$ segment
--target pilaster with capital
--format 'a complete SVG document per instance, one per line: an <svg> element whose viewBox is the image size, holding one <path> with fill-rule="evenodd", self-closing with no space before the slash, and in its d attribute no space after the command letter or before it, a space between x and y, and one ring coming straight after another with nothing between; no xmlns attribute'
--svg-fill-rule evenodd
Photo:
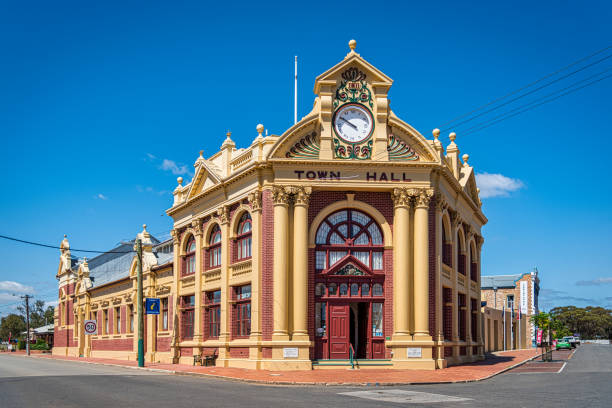
<svg viewBox="0 0 612 408"><path fill-rule="evenodd" d="M262 200L261 193L258 189L248 194L248 200L251 206L252 232L252 273L254 277L251 282L252 293L251 308L251 333L250 338L255 341L261 340L262 336L261 327L261 286L262 256L261 252L262 244ZM250 358L256 358L258 353L257 350L251 350L250 354Z"/></svg>
<svg viewBox="0 0 612 408"><path fill-rule="evenodd" d="M172 320L171 328L172 332L171 349L173 356L173 362L177 363L180 356L180 350L178 346L180 341L179 334L179 308L180 306L178 293L179 293L180 258L180 251L179 232L175 229L171 229L171 235L173 242L173 280L172 284L173 290L172 306L173 316L169 316Z"/></svg>
<svg viewBox="0 0 612 408"><path fill-rule="evenodd" d="M444 357L443 334L443 315L442 311L443 307L443 294L441 278L442 276L442 255L443 239L442 214L447 205L448 205L439 191L435 196L435 263L435 326L435 340L437 344L436 363L437 368L444 368L446 364Z"/></svg>
<svg viewBox="0 0 612 408"><path fill-rule="evenodd" d="M273 186L272 191L274 226L274 245L273 274L273 296L274 300L273 317L273 339L278 340L289 340L288 325L288 252L289 235L288 231L290 196L286 188L281 186Z"/></svg>
<svg viewBox="0 0 612 408"><path fill-rule="evenodd" d="M230 323L231 307L230 303L231 297L230 293L229 280L230 248L230 231L229 226L230 216L229 207L225 205L217 208L217 217L219 221L221 232L221 301L220 306L221 312L219 341L229 341L231 332ZM229 358L226 354L226 350L220 348L219 353L220 359Z"/></svg>
<svg viewBox="0 0 612 408"><path fill-rule="evenodd" d="M194 233L196 245L195 260L196 264L195 281L195 301L194 330L193 340L196 342L202 341L202 326L203 309L201 292L202 286L203 256L202 258L203 238L202 219L196 219L192 221L191 226Z"/></svg>
<svg viewBox="0 0 612 408"><path fill-rule="evenodd" d="M428 220L429 204L434 193L433 189L426 188L419 189L415 197L414 228L414 329L415 337L431 339L429 332L429 229Z"/></svg>
<svg viewBox="0 0 612 408"><path fill-rule="evenodd" d="M393 190L394 213L393 258L394 263L393 267L394 315L394 327L393 340L405 340L410 334L410 316L411 312L410 297L412 286L410 280L410 212L412 204L411 190L404 188L397 188Z"/></svg>
<svg viewBox="0 0 612 408"><path fill-rule="evenodd" d="M308 329L308 208L310 197L312 190L308 187L299 186L290 188L293 195L294 210L293 219L293 325L292 340L309 340Z"/></svg>

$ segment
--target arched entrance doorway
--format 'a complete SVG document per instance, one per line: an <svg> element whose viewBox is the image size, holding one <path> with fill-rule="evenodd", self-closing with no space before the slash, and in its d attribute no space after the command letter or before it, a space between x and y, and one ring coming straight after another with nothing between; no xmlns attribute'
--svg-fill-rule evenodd
<svg viewBox="0 0 612 408"><path fill-rule="evenodd" d="M384 358L384 341L383 322L384 296L383 239L380 227L370 216L360 210L344 209L334 212L322 221L317 230L315 240L315 359L349 359L351 347L356 358L371 359Z"/></svg>

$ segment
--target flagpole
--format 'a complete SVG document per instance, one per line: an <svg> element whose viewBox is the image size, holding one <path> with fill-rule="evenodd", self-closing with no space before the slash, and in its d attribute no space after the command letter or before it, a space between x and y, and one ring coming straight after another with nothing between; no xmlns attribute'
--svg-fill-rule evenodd
<svg viewBox="0 0 612 408"><path fill-rule="evenodd" d="M506 310L505 312L506 305L504 300L503 307L503 343L504 351L506 351Z"/></svg>
<svg viewBox="0 0 612 408"><path fill-rule="evenodd" d="M521 349L521 339L522 341L521 334L521 311L519 307L518 316L518 349Z"/></svg>
<svg viewBox="0 0 612 408"><path fill-rule="evenodd" d="M297 59L298 61L298 57L296 54L295 59L295 68L294 89L294 124L297 123L297 107L298 101L297 96L298 88L297 84L298 74L298 65Z"/></svg>

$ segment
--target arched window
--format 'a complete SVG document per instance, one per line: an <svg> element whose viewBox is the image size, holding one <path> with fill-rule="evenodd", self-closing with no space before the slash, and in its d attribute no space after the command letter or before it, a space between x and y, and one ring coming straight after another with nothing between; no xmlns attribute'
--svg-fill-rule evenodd
<svg viewBox="0 0 612 408"><path fill-rule="evenodd" d="M217 223L212 229L209 239L209 267L213 268L217 267L221 265L221 229Z"/></svg>
<svg viewBox="0 0 612 408"><path fill-rule="evenodd" d="M448 239L448 235L446 227L443 221L442 223L442 261L446 266L452 267L452 246L450 240Z"/></svg>
<svg viewBox="0 0 612 408"><path fill-rule="evenodd" d="M241 217L238 224L237 235L237 259L240 260L252 257L252 222L250 214L246 211Z"/></svg>
<svg viewBox="0 0 612 408"><path fill-rule="evenodd" d="M184 263L185 267L183 271L183 275L187 275L194 274L196 270L196 263L195 256L196 246L195 239L192 235L188 240L185 249L185 254Z"/></svg>
<svg viewBox="0 0 612 408"><path fill-rule="evenodd" d="M465 248L464 237L460 230L458 230L457 235L457 252L458 256L457 257L458 261L457 270L459 274L466 275L466 259Z"/></svg>
<svg viewBox="0 0 612 408"><path fill-rule="evenodd" d="M315 241L317 246L315 258L315 268L319 271L327 270L349 254L367 268L374 271L383 269L383 239L381 229L371 217L362 212L355 210L347 209L333 213L322 222L317 231Z"/></svg>
<svg viewBox="0 0 612 408"><path fill-rule="evenodd" d="M475 250L474 249L474 244L470 245L470 276L471 280L476 282L478 279L478 267Z"/></svg>

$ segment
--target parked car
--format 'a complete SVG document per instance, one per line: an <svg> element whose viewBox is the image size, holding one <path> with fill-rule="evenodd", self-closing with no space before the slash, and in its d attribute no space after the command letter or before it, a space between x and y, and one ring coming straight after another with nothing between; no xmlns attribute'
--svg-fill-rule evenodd
<svg viewBox="0 0 612 408"><path fill-rule="evenodd" d="M571 347L574 348L576 347L577 343L577 341L575 337L573 336L564 336L562 340L567 342L570 343Z"/></svg>
<svg viewBox="0 0 612 408"><path fill-rule="evenodd" d="M565 349L570 349L571 351L572 345L564 338L559 340L558 340L556 344L556 350Z"/></svg>

